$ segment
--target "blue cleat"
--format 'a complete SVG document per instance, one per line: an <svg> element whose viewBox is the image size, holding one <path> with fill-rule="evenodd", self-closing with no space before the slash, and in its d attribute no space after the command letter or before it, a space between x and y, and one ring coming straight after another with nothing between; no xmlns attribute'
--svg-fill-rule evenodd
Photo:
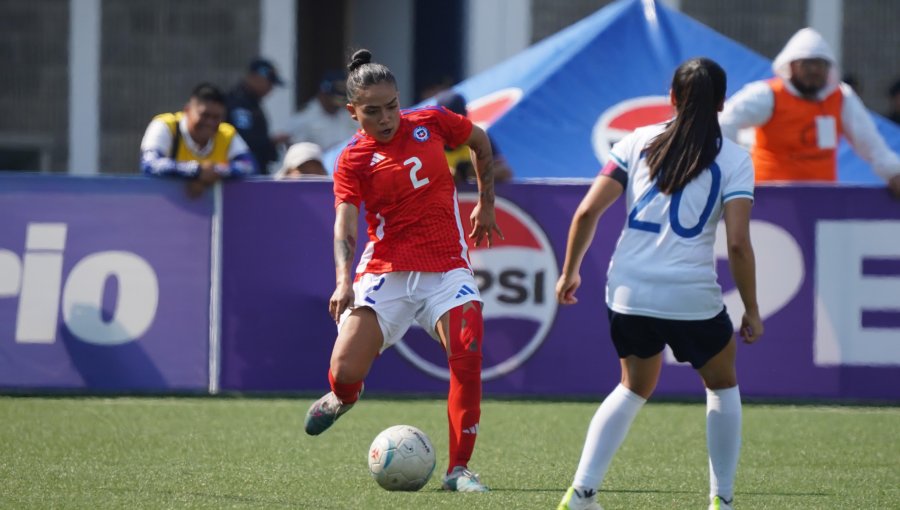
<svg viewBox="0 0 900 510"><path fill-rule="evenodd" d="M462 466L457 466L452 469L450 473L444 476L442 483L443 490L462 492L488 492L491 490L481 483L479 475L472 472Z"/></svg>

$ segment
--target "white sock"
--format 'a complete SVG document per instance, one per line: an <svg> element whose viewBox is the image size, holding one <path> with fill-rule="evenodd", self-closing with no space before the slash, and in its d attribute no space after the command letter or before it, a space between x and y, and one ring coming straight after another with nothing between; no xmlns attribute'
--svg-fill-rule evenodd
<svg viewBox="0 0 900 510"><path fill-rule="evenodd" d="M591 421L573 484L578 490L589 489L595 490L599 489L612 458L625 438L635 417L646 400L624 386L620 383L607 397L599 407Z"/></svg>
<svg viewBox="0 0 900 510"><path fill-rule="evenodd" d="M710 497L719 496L729 501L733 499L734 489L734 481L740 452L742 409L739 388L736 386L728 389L712 390L707 389L707 442L710 472Z"/></svg>

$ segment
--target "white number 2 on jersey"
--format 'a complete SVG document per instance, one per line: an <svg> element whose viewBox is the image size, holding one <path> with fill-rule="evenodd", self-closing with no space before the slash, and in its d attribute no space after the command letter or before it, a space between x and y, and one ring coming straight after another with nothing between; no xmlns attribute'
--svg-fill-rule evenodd
<svg viewBox="0 0 900 510"><path fill-rule="evenodd" d="M423 179L419 179L416 174L423 166L421 160L417 157L412 157L404 161L404 165L412 165L412 168L410 170L410 179L415 190L429 183L429 179L427 177Z"/></svg>

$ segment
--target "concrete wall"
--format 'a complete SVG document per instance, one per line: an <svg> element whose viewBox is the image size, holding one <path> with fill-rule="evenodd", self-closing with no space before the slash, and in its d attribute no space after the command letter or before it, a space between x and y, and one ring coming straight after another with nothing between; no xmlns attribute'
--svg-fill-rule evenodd
<svg viewBox="0 0 900 510"><path fill-rule="evenodd" d="M235 84L259 49L260 14L258 1L232 0L156 0L152 2L135 2L131 0L104 0L102 4L101 109L100 124L101 128L100 165L103 173L134 173L138 171L140 141L151 118L158 113L181 110L193 87L201 81L210 81L226 91Z"/></svg>
<svg viewBox="0 0 900 510"><path fill-rule="evenodd" d="M682 0L682 12L711 27L726 36L737 41L768 58L774 58L789 38L800 28L806 26L806 0L743 0L739 2L722 2L711 0Z"/></svg>
<svg viewBox="0 0 900 510"><path fill-rule="evenodd" d="M532 36L533 42L539 41L567 27L577 21L588 16L604 6L612 2L612 0L567 0L563 2L556 0L532 0Z"/></svg>
<svg viewBox="0 0 900 510"><path fill-rule="evenodd" d="M69 2L65 0L0 0L0 147L44 147L47 151L49 169L65 170L68 156L68 72Z"/></svg>
<svg viewBox="0 0 900 510"><path fill-rule="evenodd" d="M884 114L888 108L888 89L893 82L900 79L900 0L844 0L843 55L844 69L856 75L861 85L859 93L868 107Z"/></svg>

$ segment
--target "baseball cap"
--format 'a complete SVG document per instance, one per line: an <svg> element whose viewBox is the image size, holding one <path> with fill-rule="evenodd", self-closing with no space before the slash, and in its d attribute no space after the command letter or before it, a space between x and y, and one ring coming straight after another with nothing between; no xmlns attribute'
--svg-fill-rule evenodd
<svg viewBox="0 0 900 510"><path fill-rule="evenodd" d="M345 84L347 77L342 71L336 70L329 70L324 73L319 85L319 90L324 93L333 95L346 96L346 89Z"/></svg>
<svg viewBox="0 0 900 510"><path fill-rule="evenodd" d="M447 90L438 94L435 98L438 105L442 106L455 113L465 116L467 115L466 100L462 95L452 90Z"/></svg>
<svg viewBox="0 0 900 510"><path fill-rule="evenodd" d="M321 148L317 144L309 142L300 142L290 146L286 153L281 167L274 177L277 179L282 178L289 169L295 168L309 161L314 160L322 161L323 154Z"/></svg>
<svg viewBox="0 0 900 510"><path fill-rule="evenodd" d="M280 77L275 66L270 60L260 57L260 58L253 59L249 65L249 71L260 75L268 79L272 83L280 86L285 84Z"/></svg>

